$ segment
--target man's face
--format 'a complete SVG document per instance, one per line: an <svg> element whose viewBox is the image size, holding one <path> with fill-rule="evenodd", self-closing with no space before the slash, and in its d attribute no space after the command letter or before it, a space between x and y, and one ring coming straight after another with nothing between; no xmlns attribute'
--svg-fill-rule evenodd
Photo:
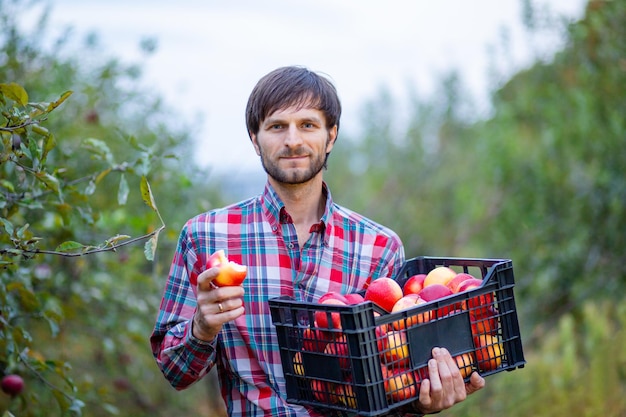
<svg viewBox="0 0 626 417"><path fill-rule="evenodd" d="M329 130L326 127L326 121L322 112L318 109L289 107L285 109L276 111L263 120L256 135L251 135L257 154L261 157L261 162L264 169L270 177L281 183L288 184L299 184L307 182L320 174L324 166L327 154L332 149L337 133L337 126Z"/></svg>

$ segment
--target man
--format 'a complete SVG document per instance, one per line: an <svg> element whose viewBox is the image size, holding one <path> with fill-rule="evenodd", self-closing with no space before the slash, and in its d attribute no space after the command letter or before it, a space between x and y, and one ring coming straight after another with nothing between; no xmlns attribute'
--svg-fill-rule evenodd
<svg viewBox="0 0 626 417"><path fill-rule="evenodd" d="M274 297L289 295L299 300L312 301L327 291L346 293L362 290L371 279L394 276L404 261L404 250L400 239L395 232L334 203L323 177L327 159L337 139L341 107L335 88L326 78L302 67L285 67L272 71L259 81L250 95L246 111L247 126L251 141L267 174L267 183L262 194L233 205L198 215L187 222L181 232L151 342L156 360L164 375L176 389L182 389L199 380L213 367L217 366L222 393L229 416L322 416L319 411L285 402L285 385L275 330L272 324L268 300ZM423 413L435 412L450 407L484 386L484 381L476 372L466 386L455 362L445 349L435 348L429 366L430 378L421 385L419 400L413 403L412 411ZM211 284L219 269L206 267L208 256L222 248L229 259L247 266L248 274L242 286L216 287Z"/></svg>

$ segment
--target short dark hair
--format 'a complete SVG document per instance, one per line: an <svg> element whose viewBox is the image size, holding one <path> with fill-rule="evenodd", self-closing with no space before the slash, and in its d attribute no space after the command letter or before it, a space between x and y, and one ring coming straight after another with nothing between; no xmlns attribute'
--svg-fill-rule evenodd
<svg viewBox="0 0 626 417"><path fill-rule="evenodd" d="M261 124L264 119L276 111L293 106L302 107L310 105L323 112L328 130L336 125L338 130L341 113L341 104L335 87L329 79L304 67L298 66L289 66L276 69L260 79L250 94L246 108L246 122L249 135L258 133Z"/></svg>

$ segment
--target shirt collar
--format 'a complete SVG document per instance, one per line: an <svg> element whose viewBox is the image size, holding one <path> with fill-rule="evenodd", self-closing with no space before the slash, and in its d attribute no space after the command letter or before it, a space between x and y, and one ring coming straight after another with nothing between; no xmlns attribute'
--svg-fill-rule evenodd
<svg viewBox="0 0 626 417"><path fill-rule="evenodd" d="M261 196L261 202L265 216L268 220L273 231L276 232L280 230L280 224L290 222L291 219L285 208L284 204L268 180ZM312 225L312 231L323 232L329 227L334 209L332 197L328 185L324 182L322 183L323 193L326 197L325 209L319 223Z"/></svg>

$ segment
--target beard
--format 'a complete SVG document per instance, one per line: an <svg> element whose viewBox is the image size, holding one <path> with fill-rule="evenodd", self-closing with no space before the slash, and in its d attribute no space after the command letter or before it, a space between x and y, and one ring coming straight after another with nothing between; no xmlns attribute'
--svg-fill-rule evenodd
<svg viewBox="0 0 626 417"><path fill-rule="evenodd" d="M320 154L311 159L311 163L308 169L301 168L286 170L281 169L274 161L267 157L262 148L260 148L260 157L263 168L268 175L276 181L280 183L293 185L307 183L326 167L327 154ZM305 148L298 148L294 150L287 150L279 154L277 158L284 157L291 157L306 154Z"/></svg>

